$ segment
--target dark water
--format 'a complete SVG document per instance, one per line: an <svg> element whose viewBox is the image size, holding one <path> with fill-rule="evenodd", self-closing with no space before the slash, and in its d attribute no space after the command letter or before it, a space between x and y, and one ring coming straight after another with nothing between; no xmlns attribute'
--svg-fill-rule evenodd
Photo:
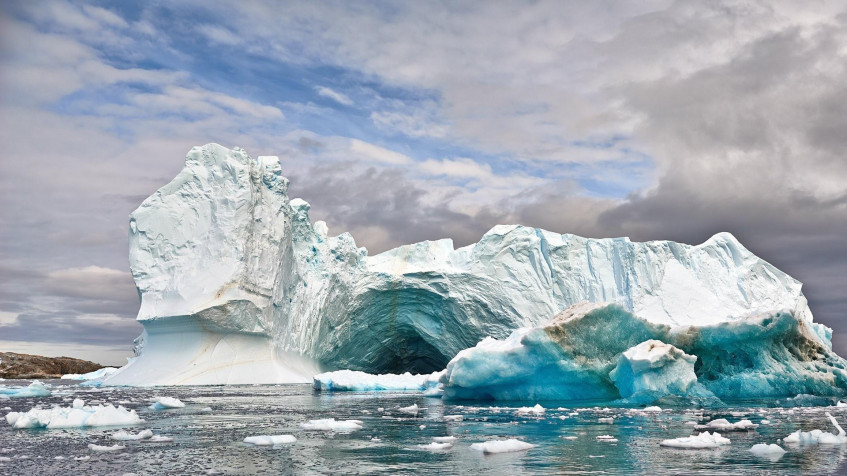
<svg viewBox="0 0 847 476"><path fill-rule="evenodd" d="M117 428L58 430L15 430L0 420L0 456L11 460L0 462L0 475L92 474L404 474L656 474L847 474L847 446L790 446L777 441L797 429L835 431L823 414L829 410L847 427L847 408L760 408L748 406L705 412L705 421L726 416L732 422L746 417L757 423L766 418L773 424L760 426L756 431L724 433L733 443L719 450L676 450L659 447L661 439L691 435L695 430L684 422L697 419L689 409L666 409L658 415L618 408L580 407L557 409L557 403L541 402L548 409L543 416L518 416L512 407L501 403L458 405L414 394L390 393L368 394L316 394L309 385L141 388L88 388L55 381L53 397L0 400L0 408L11 407L13 411L26 411L38 404L68 406L73 398L85 398L86 403L130 401L123 406L136 409L146 422L131 429L134 433L148 427L158 434L174 437L174 443L120 442L127 449L113 453L97 453L86 448L89 443L108 445L119 443L108 438ZM469 444L495 438L518 438L538 446L527 451L487 456L469 449ZM365 428L348 434L302 431L301 422L328 417L363 420ZM273 447L254 447L241 442L245 437L263 434L293 434L298 438L295 444ZM776 462L755 457L747 451L755 443L779 443L789 452ZM435 453L416 448L434 436L454 435L460 438L450 450ZM187 404L185 408L157 412L147 409L151 396L175 396ZM422 410L416 419L396 410L416 403ZM619 440L615 443L597 441L598 435L611 435ZM443 415L464 415L462 422L444 421ZM598 418L615 417L613 423L599 423ZM5 385L24 385L29 382L5 381ZM91 458L80 462L73 458L87 456ZM573 441L562 436L577 436ZM212 412L200 411L211 406Z"/></svg>

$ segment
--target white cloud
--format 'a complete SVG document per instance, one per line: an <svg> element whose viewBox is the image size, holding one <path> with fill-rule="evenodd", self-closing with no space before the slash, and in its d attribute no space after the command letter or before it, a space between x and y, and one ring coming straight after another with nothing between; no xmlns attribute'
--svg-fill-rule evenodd
<svg viewBox="0 0 847 476"><path fill-rule="evenodd" d="M231 46L242 44L242 39L231 31L217 25L206 24L196 27L197 31L214 43Z"/></svg>
<svg viewBox="0 0 847 476"><path fill-rule="evenodd" d="M410 137L425 137L442 138L446 136L448 132L448 127L444 124L437 122L429 113L419 110L415 110L410 114L392 111L375 111L371 113L371 119L379 129L389 132L397 131Z"/></svg>
<svg viewBox="0 0 847 476"><path fill-rule="evenodd" d="M321 96L329 98L343 105L352 106L354 103L349 97L330 88L323 86L316 86L315 89L317 93Z"/></svg>

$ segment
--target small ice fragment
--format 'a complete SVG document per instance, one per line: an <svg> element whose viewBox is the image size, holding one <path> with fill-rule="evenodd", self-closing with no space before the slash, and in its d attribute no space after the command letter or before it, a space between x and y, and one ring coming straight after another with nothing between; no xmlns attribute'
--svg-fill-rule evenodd
<svg viewBox="0 0 847 476"><path fill-rule="evenodd" d="M417 445L417 449L418 448L430 451L443 451L452 448L452 444L447 442L441 443L437 442L433 442L425 445Z"/></svg>
<svg viewBox="0 0 847 476"><path fill-rule="evenodd" d="M140 431L136 434L131 433L124 430L120 430L116 432L111 435L111 439L115 440L124 441L140 440L152 437L154 433L149 428L144 430Z"/></svg>
<svg viewBox="0 0 847 476"><path fill-rule="evenodd" d="M610 424L614 423L614 418L612 417L602 417L598 419L599 424L600 423L605 423Z"/></svg>
<svg viewBox="0 0 847 476"><path fill-rule="evenodd" d="M471 444L470 449L483 452L485 454L505 453L508 452L525 451L535 447L535 445L515 439L509 439L505 440L495 440Z"/></svg>
<svg viewBox="0 0 847 476"><path fill-rule="evenodd" d="M372 440L370 441L375 442L381 442L381 439L379 438L374 437L370 439Z"/></svg>
<svg viewBox="0 0 847 476"><path fill-rule="evenodd" d="M597 441L613 442L617 442L618 440L614 437L610 435L601 435L596 437Z"/></svg>
<svg viewBox="0 0 847 476"><path fill-rule="evenodd" d="M748 418L735 423L731 423L725 419L716 419L704 425L698 425L694 428L698 430L729 431L745 431L757 428L760 425L752 423Z"/></svg>
<svg viewBox="0 0 847 476"><path fill-rule="evenodd" d="M662 409L658 406L649 406L641 410L644 412L662 412Z"/></svg>
<svg viewBox="0 0 847 476"><path fill-rule="evenodd" d="M157 411L169 409L181 408L186 407L184 403L178 399L173 397L154 397L154 403L150 405L149 409L150 408Z"/></svg>
<svg viewBox="0 0 847 476"><path fill-rule="evenodd" d="M426 428L426 425L420 425L419 428L420 429L422 430Z"/></svg>
<svg viewBox="0 0 847 476"><path fill-rule="evenodd" d="M211 412L213 411L211 407L205 407L201 409L200 412Z"/></svg>
<svg viewBox="0 0 847 476"><path fill-rule="evenodd" d="M456 441L458 439L454 436L444 436L440 437L432 437L433 441L439 443L452 443Z"/></svg>
<svg viewBox="0 0 847 476"><path fill-rule="evenodd" d="M718 432L711 434L707 431L696 435L664 440L659 445L665 447L688 449L698 449L717 448L717 447L730 444L730 439L721 436Z"/></svg>
<svg viewBox="0 0 847 476"><path fill-rule="evenodd" d="M446 415L442 418L446 421L463 421L463 415Z"/></svg>
<svg viewBox="0 0 847 476"><path fill-rule="evenodd" d="M417 404L413 404L413 405L405 407L398 408L398 411L402 413L413 415L417 415L420 409L419 408Z"/></svg>
<svg viewBox="0 0 847 476"><path fill-rule="evenodd" d="M762 425L770 425L771 423L771 421L767 419L764 419L760 421L761 426Z"/></svg>
<svg viewBox="0 0 847 476"><path fill-rule="evenodd" d="M565 440L575 440L579 438L576 436L562 436L561 438Z"/></svg>
<svg viewBox="0 0 847 476"><path fill-rule="evenodd" d="M10 457L0 456L0 462L7 462L11 461L11 459Z"/></svg>
<svg viewBox="0 0 847 476"><path fill-rule="evenodd" d="M174 438L165 436L159 435L154 435L146 441L156 443L173 442Z"/></svg>
<svg viewBox="0 0 847 476"><path fill-rule="evenodd" d="M105 446L93 444L89 444L88 447L90 450L100 452L110 452L119 451L125 449L125 446L117 444L110 446Z"/></svg>
<svg viewBox="0 0 847 476"><path fill-rule="evenodd" d="M87 456L74 457L74 460L77 461L86 461L90 459L90 456L89 456L85 455Z"/></svg>
<svg viewBox="0 0 847 476"><path fill-rule="evenodd" d="M79 409L83 407L84 405L84 400L80 399L76 398L78 399L74 399L72 404L72 408L77 409Z"/></svg>
<svg viewBox="0 0 847 476"><path fill-rule="evenodd" d="M244 443L252 444L258 446L270 446L282 444L288 444L296 442L296 438L292 435L288 434L284 434L280 435L263 435L248 437L244 439Z"/></svg>
<svg viewBox="0 0 847 476"><path fill-rule="evenodd" d="M359 420L341 420L337 421L333 418L328 419L310 420L309 422L300 424L301 427L306 430L323 431L333 431L340 432L355 431L361 429L363 426L363 422Z"/></svg>

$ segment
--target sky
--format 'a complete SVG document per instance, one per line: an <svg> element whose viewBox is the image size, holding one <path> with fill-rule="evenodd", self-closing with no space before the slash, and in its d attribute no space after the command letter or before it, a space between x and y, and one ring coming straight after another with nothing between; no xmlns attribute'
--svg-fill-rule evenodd
<svg viewBox="0 0 847 476"><path fill-rule="evenodd" d="M516 223L591 237L627 236L636 241L663 239L699 244L721 230L731 232L752 251L802 282L816 320L834 328L834 349L847 356L847 17L847 3L810 1L472 2L261 2L239 1L107 2L6 0L0 8L0 350L85 358L108 364L122 364L141 328L134 320L139 301L128 267L127 216L148 196L178 173L190 147L212 142L245 148L251 156L277 155L291 183L290 193L312 204L312 220L326 220L332 235L347 231L372 254L406 243L449 237L459 246L473 243L497 223Z"/></svg>

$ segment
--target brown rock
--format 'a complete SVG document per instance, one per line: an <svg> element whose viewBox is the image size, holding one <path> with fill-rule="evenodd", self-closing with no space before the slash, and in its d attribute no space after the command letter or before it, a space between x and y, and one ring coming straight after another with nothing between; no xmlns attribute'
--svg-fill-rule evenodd
<svg viewBox="0 0 847 476"><path fill-rule="evenodd" d="M80 374L95 371L105 366L93 362L67 357L48 357L8 352L0 352L0 378L15 379L27 379L60 378L65 374L76 373Z"/></svg>

